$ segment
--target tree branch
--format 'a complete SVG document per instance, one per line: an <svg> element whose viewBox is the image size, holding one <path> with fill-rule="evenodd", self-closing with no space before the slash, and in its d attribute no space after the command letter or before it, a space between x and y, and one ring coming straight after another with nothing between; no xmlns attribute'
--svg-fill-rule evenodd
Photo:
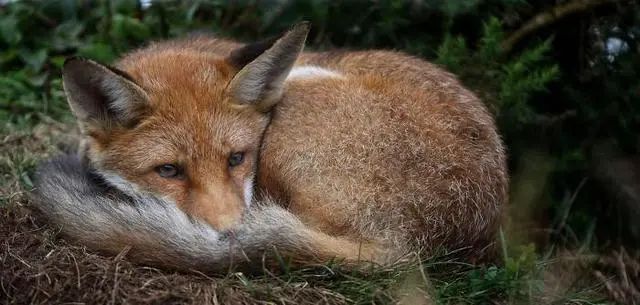
<svg viewBox="0 0 640 305"><path fill-rule="evenodd" d="M504 54L508 54L520 40L529 34L558 21L559 20L569 15L590 10L598 6L609 3L620 1L618 0L574 0L566 3L560 4L544 12L537 14L509 36L502 44L502 51Z"/></svg>

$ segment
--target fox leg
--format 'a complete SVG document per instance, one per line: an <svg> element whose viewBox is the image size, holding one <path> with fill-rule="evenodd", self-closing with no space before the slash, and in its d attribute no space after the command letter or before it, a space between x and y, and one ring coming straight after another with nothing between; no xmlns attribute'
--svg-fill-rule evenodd
<svg viewBox="0 0 640 305"><path fill-rule="evenodd" d="M310 231L309 235L312 245L318 252L319 258L325 260L334 258L337 259L342 259L344 263L351 264L355 264L363 262L368 262L378 264L384 264L389 262L392 258L396 256L393 250L384 247L374 242L362 241L354 241L344 238L331 236L321 232L315 231Z"/></svg>

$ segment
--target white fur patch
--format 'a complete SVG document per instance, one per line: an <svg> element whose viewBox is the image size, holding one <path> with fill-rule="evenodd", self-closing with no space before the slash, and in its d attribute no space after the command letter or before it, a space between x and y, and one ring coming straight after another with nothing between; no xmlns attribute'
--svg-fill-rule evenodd
<svg viewBox="0 0 640 305"><path fill-rule="evenodd" d="M133 183L128 181L119 175L112 172L103 172L105 171L99 173L110 185L114 187L128 195L134 197L139 197L143 195L140 189L137 185Z"/></svg>
<svg viewBox="0 0 640 305"><path fill-rule="evenodd" d="M253 193L254 187L253 182L253 176L249 176L245 181L243 187L243 192L244 200L246 207L250 207L251 204L253 199Z"/></svg>
<svg viewBox="0 0 640 305"><path fill-rule="evenodd" d="M103 171L98 174L105 179L109 185L138 200L144 200L145 196L147 196L151 193L144 192L139 186L134 183L127 180L121 176L115 173L111 172ZM176 202L171 197L167 196L160 196L160 194L155 194L158 198L165 202L169 203L175 206L177 206Z"/></svg>
<svg viewBox="0 0 640 305"><path fill-rule="evenodd" d="M343 78L343 75L337 72L324 68L316 66L297 66L292 69L288 75L287 80L290 80L294 78L303 78L307 79L312 78Z"/></svg>
<svg viewBox="0 0 640 305"><path fill-rule="evenodd" d="M141 103L141 98L146 98L145 93L135 88L135 85L127 84L128 80L119 79L111 77L105 77L101 83L102 88L107 96L110 100L108 107L113 110L122 118L126 120L133 119L136 114L135 111L139 103Z"/></svg>
<svg viewBox="0 0 640 305"><path fill-rule="evenodd" d="M132 97L130 93L127 88L123 85L122 80L105 77L102 81L102 87L106 94L111 99L111 103L109 106L114 110L118 112L126 115L130 108L131 101Z"/></svg>

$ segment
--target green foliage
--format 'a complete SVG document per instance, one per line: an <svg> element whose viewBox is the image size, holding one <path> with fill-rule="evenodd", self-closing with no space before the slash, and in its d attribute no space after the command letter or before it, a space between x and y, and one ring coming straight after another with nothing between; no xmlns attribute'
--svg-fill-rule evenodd
<svg viewBox="0 0 640 305"><path fill-rule="evenodd" d="M450 69L473 86L484 95L485 102L489 104L498 118L499 125L505 129L519 128L523 124L535 122L536 112L531 102L531 98L537 93L544 92L549 84L560 76L558 66L549 62L547 55L551 48L551 39L547 40L524 50L519 54L506 58L502 53L501 43L504 39L504 34L500 21L496 18L491 18L484 25L482 34L476 50L469 49L463 37L446 35L443 42L438 48L436 62Z"/></svg>
<svg viewBox="0 0 640 305"><path fill-rule="evenodd" d="M501 57L501 44L504 38L504 33L500 21L495 17L491 17L487 22L483 24L483 34L480 40L480 46L478 51L479 59L488 62L494 61Z"/></svg>
<svg viewBox="0 0 640 305"><path fill-rule="evenodd" d="M436 62L452 70L460 71L469 57L469 51L467 47L465 39L463 37L459 36L454 37L450 35L446 35L442 44L438 47L437 51L437 55Z"/></svg>
<svg viewBox="0 0 640 305"><path fill-rule="evenodd" d="M18 70L4 75L0 75L0 122L8 122L20 126L31 126L40 121L43 115L61 118L65 116L67 112L61 87L61 83L60 79L51 80L47 79L48 75L44 74L34 74L27 70ZM49 86L49 92L45 92L45 86Z"/></svg>
<svg viewBox="0 0 640 305"><path fill-rule="evenodd" d="M441 304L489 304L496 300L508 300L508 304L529 303L542 292L540 277L543 266L537 256L533 244L519 248L519 255L515 257L506 257L504 266L489 265L462 271L454 274L449 279L445 278L439 283L438 296L437 298Z"/></svg>
<svg viewBox="0 0 640 305"><path fill-rule="evenodd" d="M554 65L545 65L545 56L550 49L550 39L532 48L525 51L510 62L506 63L502 69L501 81L499 93L498 97L499 101L497 108L502 110L511 111L516 119L521 123L531 122L535 117L535 112L529 103L533 94L546 90L549 83L558 78L559 74L558 66Z"/></svg>

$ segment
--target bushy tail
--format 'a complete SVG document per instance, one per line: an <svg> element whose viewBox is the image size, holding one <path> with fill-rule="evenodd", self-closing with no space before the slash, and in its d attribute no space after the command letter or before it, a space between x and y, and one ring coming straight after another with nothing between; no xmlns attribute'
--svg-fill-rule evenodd
<svg viewBox="0 0 640 305"><path fill-rule="evenodd" d="M298 262L320 262L335 256L351 261L358 260L360 247L349 242L310 230L289 212L273 204L265 204L251 208L239 226L232 231L219 232L207 225L192 219L172 204L151 196L129 197L104 185L77 156L67 155L41 164L37 172L34 206L51 222L60 226L63 233L92 249L116 255L128 247L127 257L134 261L181 269L192 269L209 272L225 271L233 265L246 265L260 266L263 258L289 257Z"/></svg>

